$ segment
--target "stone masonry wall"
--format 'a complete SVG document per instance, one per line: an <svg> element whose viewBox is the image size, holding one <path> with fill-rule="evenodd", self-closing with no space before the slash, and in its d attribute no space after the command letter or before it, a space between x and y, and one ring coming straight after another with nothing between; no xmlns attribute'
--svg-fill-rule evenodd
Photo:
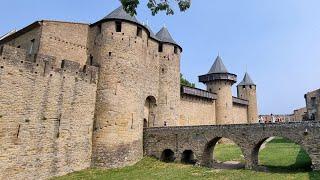
<svg viewBox="0 0 320 180"><path fill-rule="evenodd" d="M51 21L43 21L42 26L41 39L39 51L40 54L46 54L57 58L57 64L60 65L61 60L66 59L71 59L76 62L80 63L81 65L85 65L88 60L87 50L88 50L87 44L88 38L89 24L74 23Z"/></svg>
<svg viewBox="0 0 320 180"><path fill-rule="evenodd" d="M180 113L179 126L183 126L202 125L214 125L216 124L215 109L215 101L193 96L181 95L180 108Z"/></svg>
<svg viewBox="0 0 320 180"><path fill-rule="evenodd" d="M81 65L85 65L89 59L89 57L87 53L88 49L88 39L89 25L87 24L66 22L52 21L43 20L43 21L36 22L40 25L36 26L33 24L29 26L31 29L23 33L11 40L4 43L14 47L18 47L27 51L30 55L39 54L44 54L56 57L56 62L59 67L62 60L67 59L71 59L76 62L80 63ZM33 41L35 44L31 45ZM35 26L32 29L31 26Z"/></svg>
<svg viewBox="0 0 320 180"><path fill-rule="evenodd" d="M308 115L308 119L313 120L319 120L320 118L320 89L316 90L311 92L309 92L305 95L306 105ZM313 99L315 100L312 100Z"/></svg>
<svg viewBox="0 0 320 180"><path fill-rule="evenodd" d="M248 123L248 106L244 105L240 105L240 104L233 103L232 112L233 125L234 124L244 124Z"/></svg>
<svg viewBox="0 0 320 180"><path fill-rule="evenodd" d="M291 120L292 121L303 121L305 117L307 112L307 108L305 107L302 108L294 110Z"/></svg>
<svg viewBox="0 0 320 180"><path fill-rule="evenodd" d="M80 64L70 61L65 61L62 68L55 66L55 58L38 54L36 62L30 62L26 56L26 52L20 49L4 46L0 51L0 153L0 179L45 179L49 177L63 175L67 173L84 169L90 167L91 163L92 145L92 133L97 77L97 68L88 66L84 71L80 68Z"/></svg>
<svg viewBox="0 0 320 180"><path fill-rule="evenodd" d="M10 46L18 48L24 49L28 52L27 53L32 55L33 54L38 53L39 48L40 44L41 32L42 30L40 25L31 30L13 39L6 42L2 42ZM30 51L32 42L32 40L34 40L34 44L32 48L32 51Z"/></svg>

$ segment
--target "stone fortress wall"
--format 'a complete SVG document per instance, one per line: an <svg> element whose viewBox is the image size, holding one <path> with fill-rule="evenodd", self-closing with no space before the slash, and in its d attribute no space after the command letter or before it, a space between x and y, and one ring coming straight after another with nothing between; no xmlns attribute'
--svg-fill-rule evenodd
<svg viewBox="0 0 320 180"><path fill-rule="evenodd" d="M179 126L207 125L218 125L216 114L216 103L218 95L205 90L183 86L182 86L181 90L180 111ZM231 97L232 104L230 114L230 120L229 124L244 124L248 123L248 107L249 101L236 97ZM229 123L223 122L221 124L227 124Z"/></svg>
<svg viewBox="0 0 320 180"><path fill-rule="evenodd" d="M42 179L49 177L60 175L90 167L91 163L92 139L92 129L95 103L97 76L97 67L87 66L84 71L78 62L64 60L64 67L57 67L55 57L38 54L36 59L31 59L25 50L4 45L0 51L0 142L1 146L0 151L0 179Z"/></svg>
<svg viewBox="0 0 320 180"><path fill-rule="evenodd" d="M0 172L3 177L41 179L91 167L99 167L110 168L121 167L137 163L143 156L143 127L181 126L249 123L249 117L253 117L256 112L250 111L250 106L256 106L255 97L232 97L231 90L232 83L227 84L223 79L208 84L222 84L218 87L209 85L207 91L189 87L189 91L181 91L185 87L180 88L180 56L182 49L172 38L165 26L155 36L149 28L124 12L121 6L101 20L93 24L72 23L55 21L38 21L5 38L0 41L0 91L1 95L0 106L0 142L5 145L0 147ZM221 116L221 111L228 117ZM216 92L211 92L214 87ZM249 94L244 90L243 94ZM252 95L256 96L255 91Z"/></svg>
<svg viewBox="0 0 320 180"><path fill-rule="evenodd" d="M307 116L306 119L311 120L319 120L320 118L320 89L319 89L312 91L305 94L306 108L307 111L306 116Z"/></svg>
<svg viewBox="0 0 320 180"><path fill-rule="evenodd" d="M62 59L72 59L72 61L80 63L81 65L85 65L88 60L87 49L89 25L87 24L67 22L51 21L44 20L42 21L37 21L5 39L1 42L11 46L16 47L27 50L27 53L32 55L39 54L43 54L51 56L56 57L57 61L56 62L59 67ZM30 47L33 42L33 48Z"/></svg>

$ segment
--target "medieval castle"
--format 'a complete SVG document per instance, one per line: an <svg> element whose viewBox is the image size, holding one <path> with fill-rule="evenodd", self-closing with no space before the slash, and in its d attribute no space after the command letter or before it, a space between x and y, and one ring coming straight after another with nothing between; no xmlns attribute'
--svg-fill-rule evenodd
<svg viewBox="0 0 320 180"><path fill-rule="evenodd" d="M0 158L0 179L42 179L92 167L115 168L134 164L143 157L143 127L231 124L254 123L258 121L256 86L247 73L242 81L237 85L238 95L233 98L231 89L233 84L237 82L237 75L228 72L219 55L208 73L199 76L199 81L207 85L207 91L180 85L180 56L183 48L175 42L165 27L155 34L148 27L129 15L120 7L104 18L92 24L40 20L16 32L3 37L0 41Z"/></svg>

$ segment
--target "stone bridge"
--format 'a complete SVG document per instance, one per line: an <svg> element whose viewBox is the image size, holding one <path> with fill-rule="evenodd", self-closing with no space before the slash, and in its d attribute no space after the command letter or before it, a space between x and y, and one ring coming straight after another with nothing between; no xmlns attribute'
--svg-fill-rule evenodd
<svg viewBox="0 0 320 180"><path fill-rule="evenodd" d="M264 124L225 125L170 127L164 127L144 128L144 155L155 157L164 161L188 161L192 160L193 162L203 166L214 167L216 162L213 156L213 150L217 142L222 138L227 138L231 140L240 147L243 155L246 162L245 167L248 169L256 169L258 166L258 155L260 147L267 138L276 136L286 138L301 146L308 154L312 161L312 168L315 170L320 170L320 122L303 122L299 123Z"/></svg>

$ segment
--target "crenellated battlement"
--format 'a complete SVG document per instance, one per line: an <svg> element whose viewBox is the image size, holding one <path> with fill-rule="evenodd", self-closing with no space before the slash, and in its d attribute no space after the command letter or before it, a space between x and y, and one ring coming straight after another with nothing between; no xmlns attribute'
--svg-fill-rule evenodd
<svg viewBox="0 0 320 180"><path fill-rule="evenodd" d="M25 71L26 71L43 76L53 76L57 74L57 73L64 77L65 74L68 74L75 77L75 78L84 80L86 82L93 83L97 84L98 74L98 67L88 65L82 66L77 62L69 60L62 60L61 66L57 66L57 61L55 57L41 54L31 55L24 49L17 48L7 45L5 45L0 48L0 63L1 69L5 69L7 65L14 66L20 69L20 73L22 71L21 68L23 67Z"/></svg>

